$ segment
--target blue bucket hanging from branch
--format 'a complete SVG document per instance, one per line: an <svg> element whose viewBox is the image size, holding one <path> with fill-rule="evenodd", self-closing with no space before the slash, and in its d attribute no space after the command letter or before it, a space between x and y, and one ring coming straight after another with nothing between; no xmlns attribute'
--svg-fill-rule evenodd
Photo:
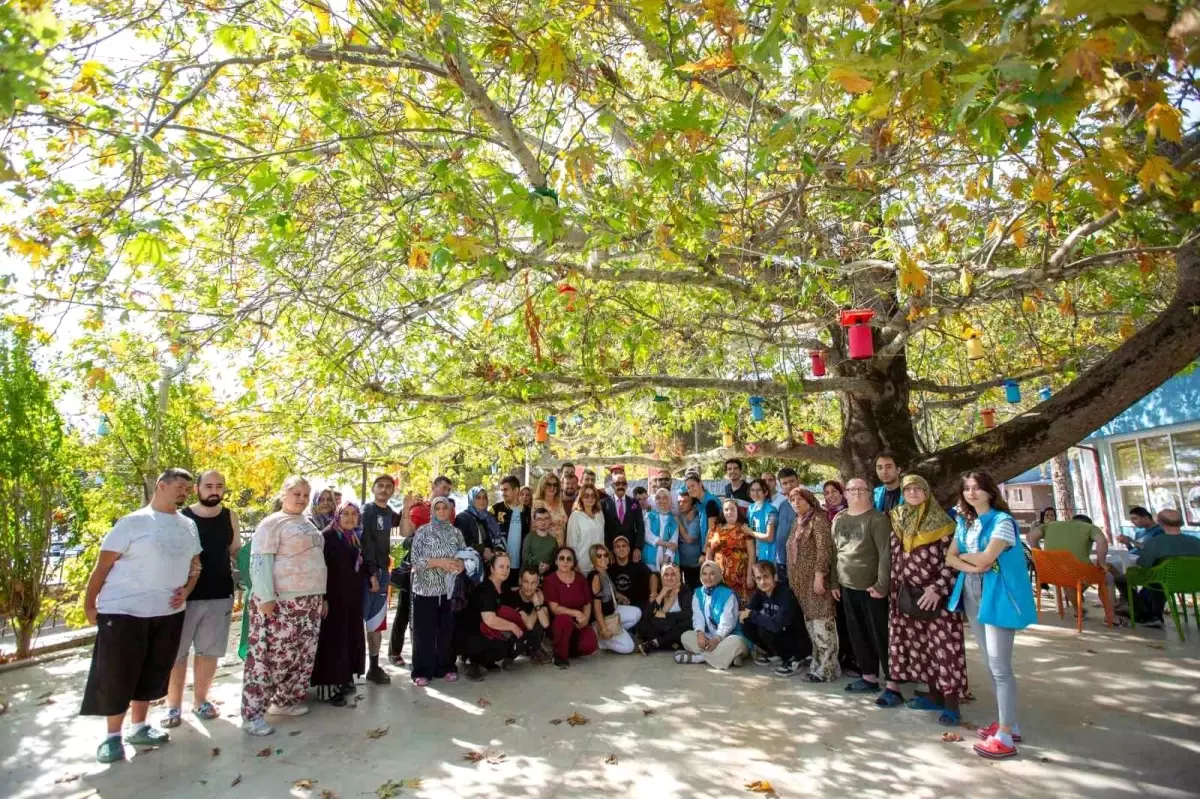
<svg viewBox="0 0 1200 799"><path fill-rule="evenodd" d="M1016 404L1020 402L1022 398L1020 387L1018 382L1014 380L1005 380L1003 385L1007 402L1012 404Z"/></svg>
<svg viewBox="0 0 1200 799"><path fill-rule="evenodd" d="M1050 400L1053 392L1051 387L1045 386L1047 387L1042 387L1039 391L1040 400L1044 402Z"/></svg>
<svg viewBox="0 0 1200 799"><path fill-rule="evenodd" d="M111 429L108 417L105 413L101 418L97 430L97 435L100 437L106 437L111 433Z"/></svg>
<svg viewBox="0 0 1200 799"><path fill-rule="evenodd" d="M749 397L749 403L751 411L751 416L753 421L758 422L764 421L765 415L763 404L763 397L755 395Z"/></svg>
<svg viewBox="0 0 1200 799"><path fill-rule="evenodd" d="M550 415L547 420L548 434L551 435L557 435L557 415Z"/></svg>

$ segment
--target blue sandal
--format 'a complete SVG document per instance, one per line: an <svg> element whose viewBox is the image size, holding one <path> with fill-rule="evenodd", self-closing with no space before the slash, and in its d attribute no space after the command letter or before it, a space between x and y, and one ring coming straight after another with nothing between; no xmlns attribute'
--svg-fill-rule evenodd
<svg viewBox="0 0 1200 799"><path fill-rule="evenodd" d="M942 704L937 703L925 696L917 696L906 701L906 705L909 709L921 711L939 711L945 709Z"/></svg>
<svg viewBox="0 0 1200 799"><path fill-rule="evenodd" d="M957 727L961 722L961 715L959 711L943 710L939 715L937 720L939 725L950 727Z"/></svg>
<svg viewBox="0 0 1200 799"><path fill-rule="evenodd" d="M875 703L878 707L889 708L897 707L905 703L903 696L898 692L891 689L885 689L880 696L876 699Z"/></svg>

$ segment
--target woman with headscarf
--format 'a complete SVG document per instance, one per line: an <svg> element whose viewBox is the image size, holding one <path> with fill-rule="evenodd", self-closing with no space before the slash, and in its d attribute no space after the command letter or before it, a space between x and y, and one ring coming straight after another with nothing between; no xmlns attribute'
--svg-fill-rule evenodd
<svg viewBox="0 0 1200 799"><path fill-rule="evenodd" d="M829 522L839 513L847 508L847 502L845 498L845 489L841 482L834 480L828 480L823 485L824 512Z"/></svg>
<svg viewBox="0 0 1200 799"><path fill-rule="evenodd" d="M813 649L809 669L804 678L810 682L831 682L839 676L840 670L838 662L839 642L835 620L835 604L829 590L831 571L834 567L834 554L830 522L813 494L806 489L797 486L788 495L797 520L787 540L787 574L790 586L800 605ZM798 664L785 663L775 672L781 676L789 676L798 670Z"/></svg>
<svg viewBox="0 0 1200 799"><path fill-rule="evenodd" d="M652 598L637 627L637 635L641 641L637 649L644 655L660 650L678 650L681 646L681 636L692 628L692 603L693 589L683 584L681 568L673 564L664 564L660 574L662 587Z"/></svg>
<svg viewBox="0 0 1200 799"><path fill-rule="evenodd" d="M366 650L361 626L364 579L361 543L361 514L357 504L346 500L337 510L332 523L323 531L324 545L323 551L328 575L326 593L328 612L321 623L314 665L310 681L317 689L318 698L338 707L346 706L347 697L354 698L354 677L363 675Z"/></svg>
<svg viewBox="0 0 1200 799"><path fill-rule="evenodd" d="M260 521L252 538L250 567L253 587L249 603L250 621L249 649L244 666L241 711L244 731L259 737L275 731L265 720L266 713L296 717L310 712L304 703L314 661L320 623L327 610L324 600L327 578L322 535L303 514L309 503L310 485L303 477L291 476L284 481L280 496L280 510Z"/></svg>
<svg viewBox="0 0 1200 799"><path fill-rule="evenodd" d="M336 509L334 499L333 490L326 488L318 492L313 498L308 512L306 516L318 530L324 531L334 521Z"/></svg>
<svg viewBox="0 0 1200 799"><path fill-rule="evenodd" d="M749 654L749 643L740 635L739 602L736 592L722 583L722 569L715 561L709 560L701 567L701 587L692 594L692 629L681 635L681 643L685 651L675 653L674 660L681 664L707 663L718 669L724 670L740 664Z"/></svg>
<svg viewBox="0 0 1200 799"><path fill-rule="evenodd" d="M888 666L892 680L926 683L929 694L909 699L907 707L919 710L940 711L938 722L946 726L957 726L960 720L959 699L967 692L967 674L962 616L947 610L945 601L953 589L957 574L946 564L946 554L954 535L955 525L934 500L927 480L912 473L901 480L904 502L892 509L891 559L889 589L889 649Z"/></svg>
<svg viewBox="0 0 1200 799"><path fill-rule="evenodd" d="M437 497L432 501L430 521L415 532L411 549L413 606L412 611L413 650L412 679L416 686L425 687L432 679L440 677L451 683L458 679L454 648L455 616L452 599L456 580L464 579L465 562L458 556L467 546L461 531L450 522L454 514L452 501L445 497Z"/></svg>
<svg viewBox="0 0 1200 799"><path fill-rule="evenodd" d="M722 578L727 587L736 592L741 602L746 602L753 589L752 567L756 559L756 541L740 516L741 510L735 499L727 498L722 502L723 523L709 533L707 545L707 560L717 563L722 568Z"/></svg>
<svg viewBox="0 0 1200 799"><path fill-rule="evenodd" d="M545 475L540 482L533 500L533 508L545 507L550 515L550 529L559 547L565 546L566 540L566 531L568 516L562 500L561 485L560 478L552 472Z"/></svg>
<svg viewBox="0 0 1200 799"><path fill-rule="evenodd" d="M467 509L457 515L454 524L462 533L467 545L475 549L486 561L494 551L504 549L505 538L498 521L492 514L489 507L489 497L486 489L481 486L475 486L468 491Z"/></svg>

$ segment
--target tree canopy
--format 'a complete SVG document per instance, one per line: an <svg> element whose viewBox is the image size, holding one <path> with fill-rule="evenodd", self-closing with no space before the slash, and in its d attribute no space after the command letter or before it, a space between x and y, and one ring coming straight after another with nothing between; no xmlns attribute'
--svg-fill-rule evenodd
<svg viewBox="0 0 1200 799"><path fill-rule="evenodd" d="M1063 449L1191 361L1200 349L1196 84L1200 10L1178 0L929 0L925 2L778 0L453 2L141 0L20 1L0 18L6 30L0 62L5 240L30 273L8 288L9 309L42 316L85 308L80 364L91 386L104 388L122 328L139 327L167 361L195 353L241 378L231 404L317 461L344 450L403 465L451 449L479 462L518 458L533 420L555 413L569 435L570 455L633 455L670 466L735 453L783 456L858 472L885 446L941 484L963 464L993 466L1002 478ZM851 360L840 312L869 308L875 357ZM695 447L696 423L737 430L735 447ZM1007 406L999 388L1006 378L1023 381L1024 399ZM750 422L748 396L765 397L767 420ZM995 406L1004 425L983 432L980 408ZM814 376L809 351L823 351L828 375ZM982 357L969 359L966 341L980 336Z"/></svg>

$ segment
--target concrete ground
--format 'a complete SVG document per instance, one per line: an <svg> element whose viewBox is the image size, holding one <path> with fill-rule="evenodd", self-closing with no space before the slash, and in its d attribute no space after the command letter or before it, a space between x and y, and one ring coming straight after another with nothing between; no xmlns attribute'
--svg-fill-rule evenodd
<svg viewBox="0 0 1200 799"><path fill-rule="evenodd" d="M1105 629L1094 610L1082 636L1050 614L1016 639L1023 743L1019 759L989 762L972 753L973 730L959 729L963 742L943 742L933 714L882 708L843 692L844 681L821 687L773 678L767 668L752 665L722 673L700 666L678 666L664 653L647 658L600 653L562 672L521 662L513 673L493 673L482 683L435 684L427 690L414 689L403 670L391 669L392 686L363 685L357 707L340 709L315 703L309 716L277 720L275 735L252 739L237 727L241 666L222 666L214 693L224 712L220 719L204 723L187 714L169 743L152 752L126 747L128 761L104 767L93 760L103 727L101 720L77 718L90 652L0 675L0 701L11 703L0 719L0 797L343 797L702 797L750 796L745 783L768 780L779 796L930 797L1195 797L1200 793L1200 634L1193 619L1188 641L1180 643L1174 630ZM994 695L971 641L968 666L976 701L964 705L964 718L983 725L994 720ZM572 727L566 720L578 712L588 723ZM481 763L464 759L471 752L483 753Z"/></svg>

